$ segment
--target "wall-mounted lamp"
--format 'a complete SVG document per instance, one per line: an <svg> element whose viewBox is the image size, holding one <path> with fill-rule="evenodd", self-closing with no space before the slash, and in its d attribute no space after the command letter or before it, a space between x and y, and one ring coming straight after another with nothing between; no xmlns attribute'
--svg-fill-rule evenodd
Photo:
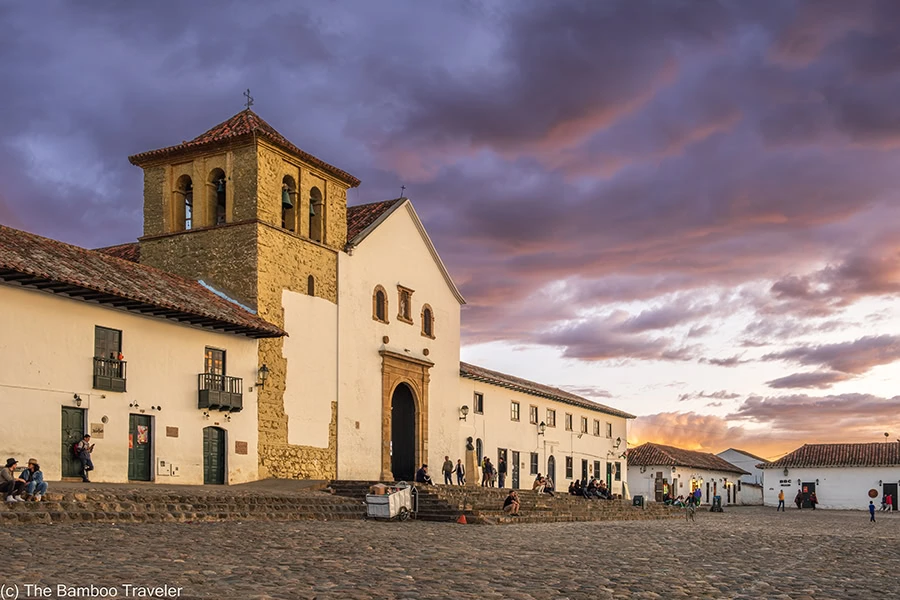
<svg viewBox="0 0 900 600"><path fill-rule="evenodd" d="M798 486L802 485L801 484L801 479L798 478L797 483Z"/></svg>
<svg viewBox="0 0 900 600"><path fill-rule="evenodd" d="M161 411L162 410L161 406L151 406L151 410Z"/></svg>
<svg viewBox="0 0 900 600"><path fill-rule="evenodd" d="M621 437L617 437L614 446L614 448L617 449L619 448L622 442Z"/></svg>
<svg viewBox="0 0 900 600"><path fill-rule="evenodd" d="M229 414L225 414L223 418L224 418L225 421L230 422L231 420L231 415Z"/></svg>
<svg viewBox="0 0 900 600"><path fill-rule="evenodd" d="M210 416L210 414L208 411L204 411L202 414L203 418L208 420Z"/></svg>
<svg viewBox="0 0 900 600"><path fill-rule="evenodd" d="M675 473L677 469L677 467L676 466L672 466L672 473Z"/></svg>
<svg viewBox="0 0 900 600"><path fill-rule="evenodd" d="M137 401L134 401L129 404L129 407L134 408L139 408L139 405Z"/></svg>
<svg viewBox="0 0 900 600"><path fill-rule="evenodd" d="M783 473L783 474L785 477L788 476L789 472L788 468L784 468Z"/></svg>
<svg viewBox="0 0 900 600"><path fill-rule="evenodd" d="M266 364L263 364L258 371L258 376L257 380L256 385L260 387L264 387L269 374L269 370Z"/></svg>
<svg viewBox="0 0 900 600"><path fill-rule="evenodd" d="M881 480L879 480L878 485L881 486L883 485L883 481Z"/></svg>
<svg viewBox="0 0 900 600"><path fill-rule="evenodd" d="M82 398L78 395L80 394L75 393L73 396L74 402L76 406L76 407L80 407L82 404Z"/></svg>
<svg viewBox="0 0 900 600"><path fill-rule="evenodd" d="M640 472L643 473L647 472L646 471L646 466L641 466L640 468Z"/></svg>
<svg viewBox="0 0 900 600"><path fill-rule="evenodd" d="M544 435L546 428L546 424L542 420L538 426L538 434L540 435Z"/></svg>
<svg viewBox="0 0 900 600"><path fill-rule="evenodd" d="M466 405L461 406L459 410L461 415L458 419L466 421L467 419L467 415L469 412L469 407Z"/></svg>
<svg viewBox="0 0 900 600"><path fill-rule="evenodd" d="M816 485L819 485L819 479L816 479Z"/></svg>

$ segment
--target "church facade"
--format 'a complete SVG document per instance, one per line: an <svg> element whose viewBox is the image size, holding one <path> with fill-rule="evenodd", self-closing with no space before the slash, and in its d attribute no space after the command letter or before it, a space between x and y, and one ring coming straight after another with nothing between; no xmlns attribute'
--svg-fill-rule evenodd
<svg viewBox="0 0 900 600"><path fill-rule="evenodd" d="M436 480L444 456L462 458L472 424L482 427L479 456L509 453L531 458L539 444L541 470L559 460L570 464L557 470L558 485L585 472L617 482L624 480L627 420L633 416L553 388L499 374L476 382L460 362L460 314L465 302L407 197L349 208L346 203L347 189L360 185L359 179L297 148L248 108L190 141L129 157L144 173L144 233L137 243L100 250L195 284L198 280L268 328L269 334L253 336L256 363L243 369L267 374L264 385L253 386L256 469L250 478L341 479L410 479L418 467L428 463ZM543 418L569 415L579 428L585 418L590 431L559 427L547 435L524 427L505 410L466 415L476 393L487 393L493 400L539 406ZM531 487L523 473L519 487ZM181 344L180 336L171 337L169 344ZM166 367L160 366L160 378L168 377Z"/></svg>

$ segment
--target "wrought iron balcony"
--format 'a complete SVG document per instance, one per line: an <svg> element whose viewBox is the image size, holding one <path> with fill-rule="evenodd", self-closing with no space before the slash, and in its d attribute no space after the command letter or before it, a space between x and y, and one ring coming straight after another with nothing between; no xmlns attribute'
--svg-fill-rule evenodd
<svg viewBox="0 0 900 600"><path fill-rule="evenodd" d="M242 379L217 374L201 373L198 377L198 408L234 412L242 411Z"/></svg>
<svg viewBox="0 0 900 600"><path fill-rule="evenodd" d="M111 358L93 357L93 389L106 390L116 392L126 392L126 361Z"/></svg>

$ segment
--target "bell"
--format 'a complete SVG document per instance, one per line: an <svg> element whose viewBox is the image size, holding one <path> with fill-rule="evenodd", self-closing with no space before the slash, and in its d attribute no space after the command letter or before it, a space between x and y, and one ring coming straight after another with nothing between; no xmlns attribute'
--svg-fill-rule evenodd
<svg viewBox="0 0 900 600"><path fill-rule="evenodd" d="M224 193L225 191L225 181L224 179L220 179L218 180L217 181L217 193Z"/></svg>
<svg viewBox="0 0 900 600"><path fill-rule="evenodd" d="M283 188L282 193L282 209L293 209L293 202L289 191L287 188Z"/></svg>
<svg viewBox="0 0 900 600"><path fill-rule="evenodd" d="M309 216L312 217L316 215L314 205L312 202L310 202L309 207Z"/></svg>

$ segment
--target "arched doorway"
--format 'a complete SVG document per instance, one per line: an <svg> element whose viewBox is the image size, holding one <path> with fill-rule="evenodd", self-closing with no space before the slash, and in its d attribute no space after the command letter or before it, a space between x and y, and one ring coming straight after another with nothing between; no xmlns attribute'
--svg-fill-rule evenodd
<svg viewBox="0 0 900 600"><path fill-rule="evenodd" d="M412 391L407 384L401 383L394 390L391 401L391 470L395 481L412 481L417 468L416 461L416 407Z"/></svg>
<svg viewBox="0 0 900 600"><path fill-rule="evenodd" d="M552 481L554 486L556 486L555 463L555 457L551 455L548 459L547 468L547 476L550 481Z"/></svg>

